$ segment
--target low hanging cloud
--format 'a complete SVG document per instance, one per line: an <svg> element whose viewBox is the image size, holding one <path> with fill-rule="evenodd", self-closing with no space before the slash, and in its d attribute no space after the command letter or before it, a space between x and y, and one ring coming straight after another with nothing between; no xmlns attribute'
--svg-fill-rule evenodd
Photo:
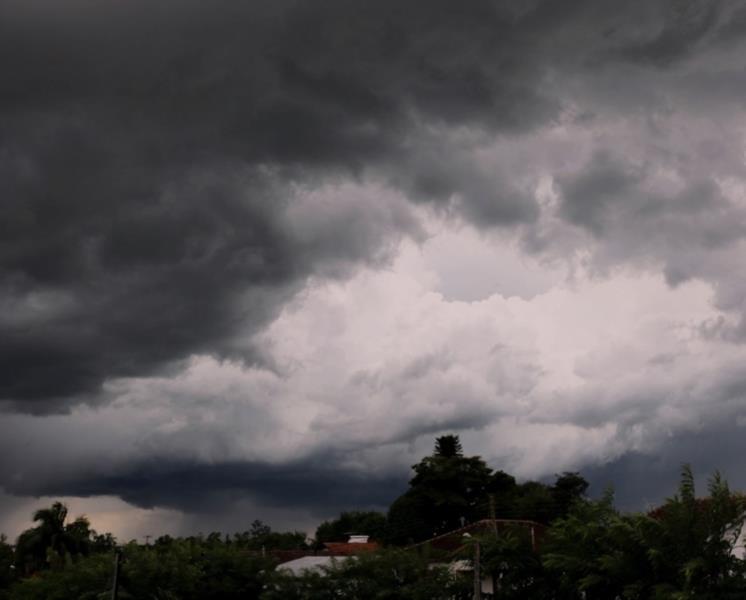
<svg viewBox="0 0 746 600"><path fill-rule="evenodd" d="M654 452L676 461L692 439L702 440L703 469L718 461L718 432L737 438L744 388L739 372L746 326L746 276L742 260L746 227L742 51L746 12L737 2L680 0L613 2L415 2L327 0L314 3L157 2L9 1L0 6L0 181L0 395L4 492L17 495L117 496L135 505L197 512L220 506L285 507L324 515L349 505L383 506L402 489L410 465L441 431L459 431L470 449L527 478L588 465L597 481Z"/></svg>

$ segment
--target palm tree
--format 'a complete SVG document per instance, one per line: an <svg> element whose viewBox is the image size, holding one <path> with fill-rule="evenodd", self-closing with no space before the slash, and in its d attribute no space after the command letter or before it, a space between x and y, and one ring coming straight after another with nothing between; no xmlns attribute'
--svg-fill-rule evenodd
<svg viewBox="0 0 746 600"><path fill-rule="evenodd" d="M67 507L62 502L55 502L51 507L37 510L33 515L33 519L38 525L25 531L19 536L16 546L16 559L18 566L27 574L45 568L60 566L71 561L74 556L88 553L93 532L87 519L81 516L71 523L65 524L68 513Z"/></svg>

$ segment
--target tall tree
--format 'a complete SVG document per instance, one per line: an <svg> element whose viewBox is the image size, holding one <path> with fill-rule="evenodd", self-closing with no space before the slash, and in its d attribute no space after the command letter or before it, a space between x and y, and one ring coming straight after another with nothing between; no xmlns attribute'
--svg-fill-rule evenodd
<svg viewBox="0 0 746 600"><path fill-rule="evenodd" d="M317 543L346 541L349 534L369 535L373 540L380 541L384 537L386 525L386 518L384 514L374 511L350 511L341 513L337 519L321 523L316 530L315 538Z"/></svg>
<svg viewBox="0 0 746 600"><path fill-rule="evenodd" d="M540 555L535 551L530 531L523 527L517 526L500 532L498 536L486 534L474 539L481 545L481 567L483 575L492 577L494 594L494 599L507 600L536 600L553 598L552 585L541 563ZM471 556L473 551L468 547L468 551Z"/></svg>
<svg viewBox="0 0 746 600"><path fill-rule="evenodd" d="M264 523L260 520L254 520L251 524L250 530L240 533L233 534L231 541L241 547L253 550L282 550L307 549L306 534L298 531L290 532L283 532L273 531L270 526Z"/></svg>
<svg viewBox="0 0 746 600"><path fill-rule="evenodd" d="M392 505L388 513L389 540L416 541L451 530L489 515L485 505L492 479L492 471L480 456L467 457L463 455L459 438L455 434L438 438L432 455L425 458L413 467L414 475L410 482L410 489ZM415 510L418 514L416 519L412 514Z"/></svg>
<svg viewBox="0 0 746 600"><path fill-rule="evenodd" d="M565 472L560 475L558 475L554 484L550 490L559 508L565 513L573 503L583 498L588 490L589 485L588 481L576 472Z"/></svg>
<svg viewBox="0 0 746 600"><path fill-rule="evenodd" d="M3 590L7 589L15 578L14 553L13 548L7 541L5 534L0 534L0 598L3 598Z"/></svg>
<svg viewBox="0 0 746 600"><path fill-rule="evenodd" d="M563 591L591 600L604 600L609 598L671 600L720 600L746 597L746 581L744 577L744 561L735 556L734 549L746 515L744 499L730 491L726 482L716 473L709 481L709 498L696 499L692 469L684 467L678 493L658 509L648 514L620 514L613 508L610 495L600 502L583 501L575 503L566 518L557 520L550 529L545 549L544 566L558 577Z"/></svg>
<svg viewBox="0 0 746 600"><path fill-rule="evenodd" d="M445 458L451 458L461 456L463 456L463 451L459 436L451 434L436 438L434 456Z"/></svg>
<svg viewBox="0 0 746 600"><path fill-rule="evenodd" d="M60 502L55 502L51 507L37 510L33 515L33 519L38 525L23 532L19 537L16 544L16 563L23 573L28 573L45 568L59 566L69 563L75 556L87 554L90 550L92 538L95 534L86 518L81 516L71 523L65 524L68 513L67 507Z"/></svg>

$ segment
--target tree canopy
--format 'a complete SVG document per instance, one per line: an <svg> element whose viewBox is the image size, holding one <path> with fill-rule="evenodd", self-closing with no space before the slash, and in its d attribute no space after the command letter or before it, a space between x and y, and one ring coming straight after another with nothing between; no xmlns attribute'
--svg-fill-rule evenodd
<svg viewBox="0 0 746 600"><path fill-rule="evenodd" d="M60 502L32 514L34 525L20 535L14 548L0 535L0 600L96 600L110 595L115 548L124 555L120 577L121 600L272 600L279 599L318 600L339 598L409 600L470 599L473 577L469 569L478 546L481 558L481 576L494 582L494 600L732 600L746 598L746 563L737 544L746 515L746 499L731 490L719 472L710 477L706 497L697 497L692 470L684 466L678 490L664 504L649 512L622 513L615 508L610 489L599 500L586 497L588 482L577 473L564 472L550 485L532 481L519 483L505 471L494 471L478 456L465 456L457 436L439 438L432 454L415 465L409 488L393 502L386 516L373 511L348 511L318 526L315 545L345 539L350 532L382 538L389 545L377 552L342 559L322 570L296 575L275 568L285 555L315 551L303 532L279 532L257 519L245 531L231 535L215 533L181 538L162 535L152 544L129 543L118 547L112 534L97 534L84 516L68 521L68 509ZM544 519L547 531L537 539L534 530L517 523L503 527L475 529L470 537L460 537L454 550L428 552L429 543L409 549L411 541L426 538L466 521L482 519L485 509L502 516Z"/></svg>
<svg viewBox="0 0 746 600"><path fill-rule="evenodd" d="M564 473L558 476L553 486L537 482L516 483L515 478L501 470L493 471L480 456L464 456L460 439L456 434L437 437L433 453L412 466L414 474L409 483L409 489L392 503L388 513L386 538L389 543L399 544L414 543L446 532L476 521L494 516L498 518L525 519L546 523L566 514L574 502L583 497L588 487L586 480L577 473Z"/></svg>
<svg viewBox="0 0 746 600"><path fill-rule="evenodd" d="M346 541L350 534L366 535L376 541L382 541L385 535L386 525L386 518L384 514L376 511L347 511L341 513L338 518L321 523L316 530L315 539L318 544L329 542Z"/></svg>

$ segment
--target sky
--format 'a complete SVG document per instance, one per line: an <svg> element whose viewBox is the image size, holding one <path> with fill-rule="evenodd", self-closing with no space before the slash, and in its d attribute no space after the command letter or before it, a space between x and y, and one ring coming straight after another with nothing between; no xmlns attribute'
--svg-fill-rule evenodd
<svg viewBox="0 0 746 600"><path fill-rule="evenodd" d="M348 509L383 509L406 488L411 465L430 452L436 435L457 433L467 454L479 454L494 468L545 481L566 470L583 472L596 494L613 483L620 507L645 509L673 493L682 463L691 463L702 484L718 468L736 489L746 489L746 261L746 66L746 7L734 0L473 0L338 0L251 2L228 0L3 0L0 7L0 529L13 537L30 524L31 511L59 499L118 537L245 530L256 517L279 529L313 530L318 522Z"/></svg>

